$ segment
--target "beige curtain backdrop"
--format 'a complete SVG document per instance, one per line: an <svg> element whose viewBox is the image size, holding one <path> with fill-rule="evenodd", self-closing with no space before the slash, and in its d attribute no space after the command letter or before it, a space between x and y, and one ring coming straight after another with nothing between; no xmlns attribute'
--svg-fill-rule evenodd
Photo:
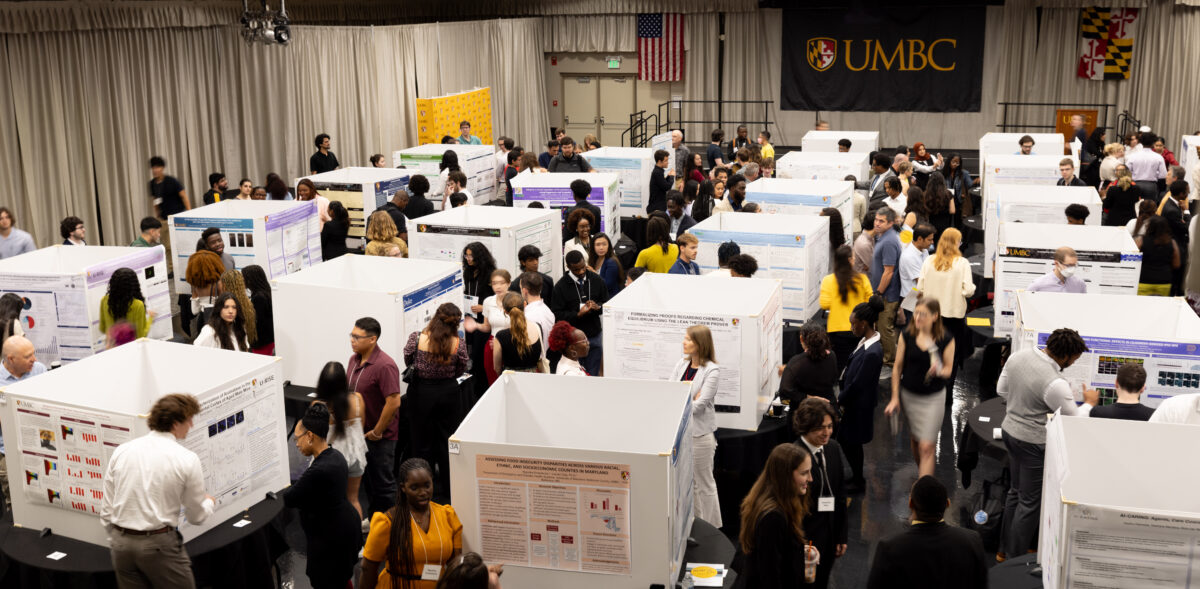
<svg viewBox="0 0 1200 589"><path fill-rule="evenodd" d="M684 33L686 46L683 86L683 100L715 100L718 95L719 39L719 16L715 14L690 14L685 17ZM716 105L683 103L681 112L683 120L718 120ZM708 144L713 124L687 124L682 126L687 144L698 145Z"/></svg>

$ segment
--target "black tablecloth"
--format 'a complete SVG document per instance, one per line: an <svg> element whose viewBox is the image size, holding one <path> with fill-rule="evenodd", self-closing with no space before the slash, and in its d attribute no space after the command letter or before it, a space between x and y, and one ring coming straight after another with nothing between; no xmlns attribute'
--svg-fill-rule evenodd
<svg viewBox="0 0 1200 589"><path fill-rule="evenodd" d="M686 573L686 567L687 563L723 564L728 571L723 583L723 587L730 588L736 580L738 574L730 569L736 553L733 543L718 529L708 522L696 517L694 521L690 535L690 539L695 541L686 548L679 578L681 581Z"/></svg>
<svg viewBox="0 0 1200 589"><path fill-rule="evenodd" d="M970 264L972 273L977 279L982 277L984 274L984 262L985 254L982 253L970 256L967 259Z"/></svg>
<svg viewBox="0 0 1200 589"><path fill-rule="evenodd" d="M736 538L740 527L739 509L741 500L747 494L763 468L772 449L779 444L793 442L796 438L785 419L765 416L756 431L718 429L715 435L717 444L714 461L714 474L717 485L723 523L722 530L730 537Z"/></svg>
<svg viewBox="0 0 1200 589"><path fill-rule="evenodd" d="M190 557L197 585L227 588L258 588L274 586L273 568L275 560L288 550L283 533L285 519L282 500L264 499L246 511L185 544ZM0 588L68 588L117 587L109 550L105 547L70 539L53 533L43 537L40 530L12 526L11 521L0 522ZM68 555L56 561L45 557L54 552L63 552ZM232 527L235 522L248 518L252 523L241 527Z"/></svg>
<svg viewBox="0 0 1200 589"><path fill-rule="evenodd" d="M800 326L784 326L782 333L782 357L781 364L786 365L791 358L802 351L799 339Z"/></svg>
<svg viewBox="0 0 1200 589"><path fill-rule="evenodd" d="M1003 563L997 565L989 570L989 588L994 589L1041 589L1043 585L1041 573L1031 574L1032 569L1037 566L1036 559L1036 554L1028 554L1019 557L1010 559Z"/></svg>
<svg viewBox="0 0 1200 589"><path fill-rule="evenodd" d="M1005 399L997 397L982 403L969 411L968 420L971 431L991 448L1006 454L1007 452L1002 440L995 439L993 435L994 429L1001 427L1005 418L1006 410Z"/></svg>
<svg viewBox="0 0 1200 589"><path fill-rule="evenodd" d="M975 345L980 346L1007 342L1010 338L1004 334L997 335L995 331L995 307L990 306L979 308L967 313L968 329L975 334ZM971 325L969 321L973 319L978 320L983 319L987 319L987 325Z"/></svg>

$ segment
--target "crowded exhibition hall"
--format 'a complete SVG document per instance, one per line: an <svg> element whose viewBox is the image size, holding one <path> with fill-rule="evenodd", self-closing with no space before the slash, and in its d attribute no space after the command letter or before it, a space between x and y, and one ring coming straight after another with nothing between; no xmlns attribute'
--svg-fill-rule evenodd
<svg viewBox="0 0 1200 589"><path fill-rule="evenodd" d="M899 5L872 0L574 0L395 2L375 0L0 1L0 168L0 344L0 587L7 589L693 589L1200 589L1200 461L1186 449L1200 447L1200 252L1195 253L1200 167L1200 0L927 0Z"/></svg>

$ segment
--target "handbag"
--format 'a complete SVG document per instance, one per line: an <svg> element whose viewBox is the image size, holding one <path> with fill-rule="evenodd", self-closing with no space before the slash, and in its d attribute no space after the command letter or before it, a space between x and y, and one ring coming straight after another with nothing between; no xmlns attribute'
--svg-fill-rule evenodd
<svg viewBox="0 0 1200 589"><path fill-rule="evenodd" d="M401 374L401 381L407 384L412 384L416 378L415 367L415 363L407 365L403 372Z"/></svg>

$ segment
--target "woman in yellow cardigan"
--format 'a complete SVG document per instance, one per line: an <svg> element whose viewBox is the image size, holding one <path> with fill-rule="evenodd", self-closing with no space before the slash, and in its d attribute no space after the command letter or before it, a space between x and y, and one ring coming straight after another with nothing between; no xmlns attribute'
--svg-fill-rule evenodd
<svg viewBox="0 0 1200 589"><path fill-rule="evenodd" d="M118 322L124 321L133 326L137 338L146 337L157 313L147 311L137 274L129 268L119 268L113 272L109 282L107 294L102 297L100 304L100 332L107 334L109 327Z"/></svg>
<svg viewBox="0 0 1200 589"><path fill-rule="evenodd" d="M822 309L829 310L827 329L832 348L837 357L837 367L839 375L845 367L858 342L858 338L853 335L850 324L850 314L858 304L866 302L872 294L872 289L867 276L854 270L852 259L852 248L844 244L835 249L833 263L833 273L824 277L821 283L819 302Z"/></svg>
<svg viewBox="0 0 1200 589"><path fill-rule="evenodd" d="M645 268L650 272L667 274L679 255L678 246L672 242L670 234L670 224L665 215L654 214L648 220L646 232L646 242L648 247L640 251L634 267Z"/></svg>

